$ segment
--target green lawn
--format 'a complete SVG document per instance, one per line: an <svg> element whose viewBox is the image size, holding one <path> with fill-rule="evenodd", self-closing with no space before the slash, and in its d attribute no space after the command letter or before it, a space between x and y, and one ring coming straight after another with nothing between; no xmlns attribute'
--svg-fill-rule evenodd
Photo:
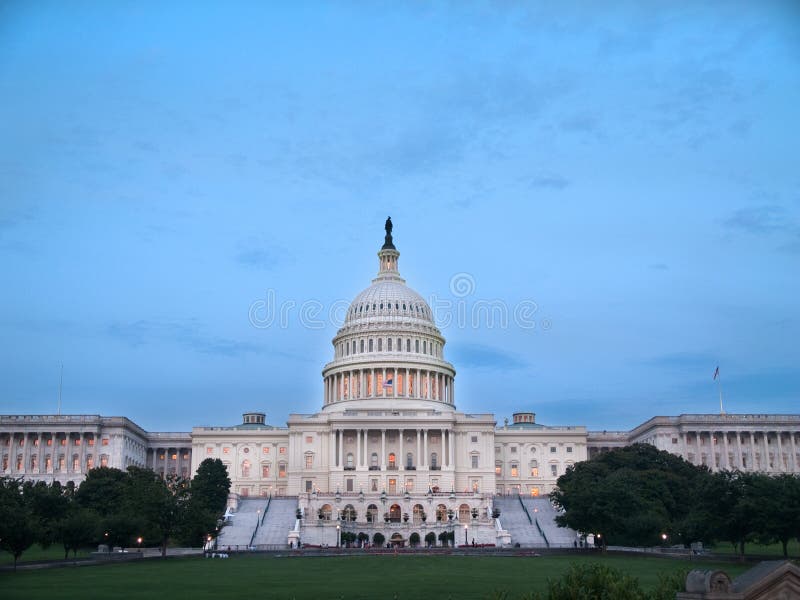
<svg viewBox="0 0 800 600"><path fill-rule="evenodd" d="M65 557L63 547L60 545L51 545L46 550L37 545L33 546L27 550L25 552L20 559L19 563L32 561L53 560L61 560ZM13 558L11 554L0 550L0 565L9 565L13 564ZM79 550L77 554L77 558L84 558L90 555L89 550ZM70 558L72 558L72 554L70 551Z"/></svg>
<svg viewBox="0 0 800 600"><path fill-rule="evenodd" d="M529 557L385 555L320 558L278 558L260 555L250 555L226 560L195 558L138 561L126 564L0 573L0 588L4 599L33 599L71 598L113 600L118 599L189 598L193 600L211 599L294 598L392 599L447 598L457 599L484 598L498 590L508 591L510 600L533 590L544 590L548 578L559 577L573 561L595 561L610 565L638 578L643 586L650 589L658 582L658 574L696 568L720 568L714 564L641 557ZM747 565L728 563L721 567L734 576L747 569Z"/></svg>
<svg viewBox="0 0 800 600"><path fill-rule="evenodd" d="M780 543L768 545L745 544L745 556L753 555L756 556L768 556L778 558L783 558L783 549ZM733 555L737 552L731 544L718 544L712 548L708 548L708 551L717 554ZM794 559L800 557L800 542L795 539L789 541L787 548L789 558Z"/></svg>

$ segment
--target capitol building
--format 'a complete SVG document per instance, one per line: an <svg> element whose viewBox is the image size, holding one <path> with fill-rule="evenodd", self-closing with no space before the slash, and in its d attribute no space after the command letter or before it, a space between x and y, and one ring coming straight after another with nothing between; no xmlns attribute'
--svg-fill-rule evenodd
<svg viewBox="0 0 800 600"><path fill-rule="evenodd" d="M405 283L399 268L399 252L393 242L391 220L387 220L384 244L378 252L378 271L371 284L355 296L334 339L332 359L322 369L323 388L320 411L312 414L291 414L285 426L269 424L264 412L247 412L236 426L195 427L189 432L146 432L128 418L91 415L0 415L0 474L46 481L80 481L92 467L149 467L162 474L190 477L205 458L221 459L232 479L230 508L240 513L258 505L255 521L269 506L262 497L286 503L282 521L270 543L323 543L334 540L329 528L350 525L370 535L384 530L386 539L406 542L410 531L438 533L437 527L464 526L464 537L480 543L514 543L515 536L497 516L497 508L507 496L542 502L536 510L547 511L546 497L569 467L600 452L642 441L709 468L780 473L800 473L800 415L730 414L694 414L654 417L630 431L589 431L581 424L554 426L540 424L526 406L499 424L494 413L460 413L456 400L456 366L447 361L446 342L425 299Z"/></svg>

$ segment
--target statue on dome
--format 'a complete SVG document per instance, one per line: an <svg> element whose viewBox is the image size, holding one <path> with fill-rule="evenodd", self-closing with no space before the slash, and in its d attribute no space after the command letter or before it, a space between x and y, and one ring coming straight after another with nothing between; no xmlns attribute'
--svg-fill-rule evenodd
<svg viewBox="0 0 800 600"><path fill-rule="evenodd" d="M385 222L385 232L386 230L385 242L382 249L395 249L393 244L392 235L393 226L390 215Z"/></svg>

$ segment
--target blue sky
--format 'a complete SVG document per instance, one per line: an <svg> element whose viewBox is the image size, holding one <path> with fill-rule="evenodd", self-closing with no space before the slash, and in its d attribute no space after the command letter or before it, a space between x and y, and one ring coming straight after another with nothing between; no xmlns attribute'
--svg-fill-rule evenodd
<svg viewBox="0 0 800 600"><path fill-rule="evenodd" d="M128 416L149 430L187 430L194 425L235 425L245 410L264 410L272 423L283 424L289 412L314 413L322 404L321 366L331 358L337 308L351 300L375 275L386 215L392 215L401 271L414 289L440 304L446 355L457 367L456 406L467 412L494 412L499 423L516 410L533 410L544 424L585 424L592 429L627 429L654 415L719 410L713 371L719 363L727 412L800 412L800 269L800 125L800 11L794 3L686 3L248 2L5 2L0 10L0 413L55 413L61 362L64 366L63 412ZM253 308L269 301L285 310L284 322L253 326ZM486 302L509 311L506 326L479 317Z"/></svg>

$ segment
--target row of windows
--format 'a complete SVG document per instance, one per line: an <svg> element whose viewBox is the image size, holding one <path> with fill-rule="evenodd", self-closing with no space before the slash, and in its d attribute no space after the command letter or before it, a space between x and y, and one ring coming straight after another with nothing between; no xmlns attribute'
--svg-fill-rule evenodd
<svg viewBox="0 0 800 600"><path fill-rule="evenodd" d="M388 468L392 469L397 467L397 456L394 452L388 454L387 459L387 464ZM347 453L344 466L347 468L355 468L355 462L353 453ZM377 453L373 452L370 457L370 467L379 467L379 456ZM406 468L414 467L414 457L412 452L408 452L406 455ZM432 452L430 456L430 466L435 468L435 467L439 466L438 459L438 453ZM306 459L308 462L308 457L313 455L306 454Z"/></svg>
<svg viewBox="0 0 800 600"><path fill-rule="evenodd" d="M531 461L530 465L529 465L531 477L539 477L540 475L539 466L537 461ZM513 462L510 466L510 476L513 478L520 476L520 467L518 463ZM558 463L550 463L549 466L551 476L558 476ZM497 462L495 466L495 472L496 476L502 476L503 472L503 468L502 463ZM572 466L573 462L567 462L566 467Z"/></svg>
<svg viewBox="0 0 800 600"><path fill-rule="evenodd" d="M337 357L348 356L368 352L383 352L385 343L386 352L412 352L412 339L408 337L403 345L403 338L373 338L354 340L347 342L340 342L337 353ZM414 352L439 357L441 357L441 344L431 341L426 340L414 339L413 344Z"/></svg>
<svg viewBox="0 0 800 600"><path fill-rule="evenodd" d="M56 463L57 466L56 471L66 471L67 459L65 455L58 455ZM34 471L39 469L40 464L38 455L31 455L29 462L29 468ZM81 464L80 455L74 454L71 459L72 471L79 471ZM45 470L50 471L54 467L52 455L46 455L44 458L44 466ZM22 471L24 468L24 458L22 454L17 455L15 465L16 471ZM85 465L87 469L91 469L95 467L95 459L93 455L87 455L85 459ZM2 461L2 471L9 471L10 460L8 455L4 455ZM108 466L108 455L101 455L100 460L100 466L104 467Z"/></svg>
<svg viewBox="0 0 800 600"><path fill-rule="evenodd" d="M391 302L387 301L376 303L360 303L350 308L352 316L366 314L367 317L371 312L374 313L381 310L395 311L414 316L430 316L427 307L422 304L408 304L404 302Z"/></svg>
<svg viewBox="0 0 800 600"><path fill-rule="evenodd" d="M551 454L557 453L557 446L552 445L548 447ZM518 452L518 446L511 446L509 449L510 453L514 454ZM566 453L573 453L573 446L566 446ZM501 453L502 449L500 446L496 446L495 451L497 454ZM531 453L535 453L537 448L533 445L530 449ZM473 436L473 442L477 441Z"/></svg>
<svg viewBox="0 0 800 600"><path fill-rule="evenodd" d="M278 450L280 455L284 455L287 454L287 446L281 446ZM270 454L271 450L269 446L264 446L262 449L262 454L266 455ZM206 454L211 456L214 452L214 447L208 446L206 449ZM231 447L223 447L223 454L228 456L231 452ZM250 452L250 448L246 447L241 450L246 454Z"/></svg>
<svg viewBox="0 0 800 600"><path fill-rule="evenodd" d="M59 445L64 446L68 445L68 440L71 440L74 446L78 446L82 445L82 438L59 438ZM25 437L16 438L17 446L24 447L26 438ZM53 437L45 439L45 446L53 446ZM32 445L37 448L40 444L40 439L35 437L32 441ZM95 439L90 437L87 441L87 445L91 447L95 446ZM109 446L109 438L102 438L101 443L102 446ZM11 437L5 439L5 446L8 447L11 445Z"/></svg>
<svg viewBox="0 0 800 600"><path fill-rule="evenodd" d="M252 472L252 463L248 460L243 460L240 466L240 472L242 477L247 478L251 476ZM261 478L269 478L271 473L271 463L261 463ZM278 465L278 478L284 478L287 476L287 464L281 461ZM230 463L223 463L229 471L230 471ZM313 454L312 456L312 465L313 463Z"/></svg>

